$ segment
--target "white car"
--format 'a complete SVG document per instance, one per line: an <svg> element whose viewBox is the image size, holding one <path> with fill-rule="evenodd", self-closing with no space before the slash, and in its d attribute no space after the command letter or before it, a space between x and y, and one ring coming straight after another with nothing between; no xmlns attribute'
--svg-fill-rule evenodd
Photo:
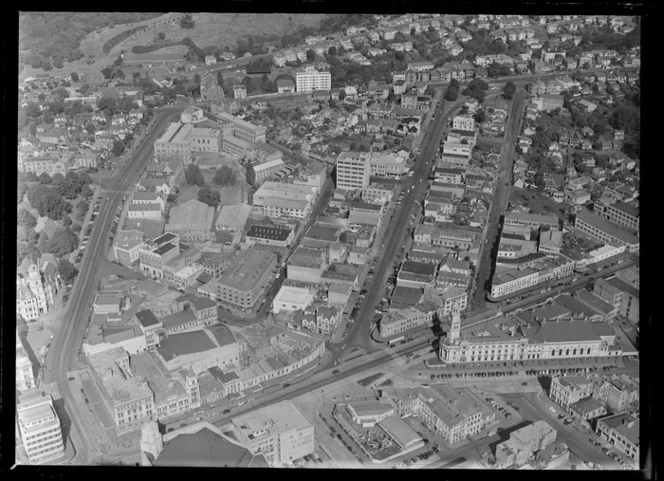
<svg viewBox="0 0 664 481"><path fill-rule="evenodd" d="M554 409L552 406L550 406L548 407L548 408L552 413L556 413L555 407Z"/></svg>

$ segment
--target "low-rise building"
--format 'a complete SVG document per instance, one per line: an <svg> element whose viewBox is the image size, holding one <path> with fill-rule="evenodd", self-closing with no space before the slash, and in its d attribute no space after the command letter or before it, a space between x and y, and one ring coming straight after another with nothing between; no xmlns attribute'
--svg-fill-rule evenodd
<svg viewBox="0 0 664 481"><path fill-rule="evenodd" d="M312 294L309 288L283 285L273 300L272 312L276 314L284 311L289 312L294 312L298 310L304 310L311 305L314 299Z"/></svg>
<svg viewBox="0 0 664 481"><path fill-rule="evenodd" d="M640 440L639 419L628 413L620 413L614 415L608 416L598 420L596 430L597 434L603 439L611 444L618 450L632 459L637 463L639 462L639 452Z"/></svg>

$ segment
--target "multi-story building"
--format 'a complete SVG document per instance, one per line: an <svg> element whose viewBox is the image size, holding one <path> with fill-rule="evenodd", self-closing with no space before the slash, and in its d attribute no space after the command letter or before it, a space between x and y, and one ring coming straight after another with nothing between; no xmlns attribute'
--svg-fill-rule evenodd
<svg viewBox="0 0 664 481"><path fill-rule="evenodd" d="M535 422L510 433L509 439L497 445L495 453L496 460L496 464L503 468L511 466L520 466L526 463L537 452L544 449L549 445L555 442L557 437L557 430L544 421L540 420Z"/></svg>
<svg viewBox="0 0 664 481"><path fill-rule="evenodd" d="M45 313L55 304L55 299L62 282L58 273L55 263L55 259L49 254L37 259L29 255L25 258L17 270L16 287L16 313L28 321L36 320Z"/></svg>
<svg viewBox="0 0 664 481"><path fill-rule="evenodd" d="M247 96L247 90L245 85L243 84L235 84L237 85L233 85L233 90L234 98L240 100L244 100Z"/></svg>
<svg viewBox="0 0 664 481"><path fill-rule="evenodd" d="M368 186L370 182L371 168L371 153L363 152L343 152L338 155L336 166L337 172L337 188L348 190L362 189Z"/></svg>
<svg viewBox="0 0 664 481"><path fill-rule="evenodd" d="M118 230L115 237L113 245L113 251L115 259L123 265L130 266L134 264L139 258L139 251L144 245L144 232L137 230Z"/></svg>
<svg viewBox="0 0 664 481"><path fill-rule="evenodd" d="M218 301L227 305L245 310L253 308L256 303L273 277L273 272L277 263L277 256L271 252L251 250L240 252L221 277L215 283L215 295Z"/></svg>
<svg viewBox="0 0 664 481"><path fill-rule="evenodd" d="M245 242L247 246L251 246L257 243L282 247L287 247L292 243L294 235L294 230L287 227L277 226L275 227L263 225L252 225L249 229L246 234Z"/></svg>
<svg viewBox="0 0 664 481"><path fill-rule="evenodd" d="M639 452L640 440L639 419L628 413L621 413L602 418L598 420L596 430L599 436L610 443L617 449L632 459L637 463L639 462Z"/></svg>
<svg viewBox="0 0 664 481"><path fill-rule="evenodd" d="M331 73L328 71L317 71L314 66L306 66L302 71L296 71L296 92L310 92L316 90L331 90Z"/></svg>
<svg viewBox="0 0 664 481"><path fill-rule="evenodd" d="M587 397L592 396L594 386L592 381L584 376L554 376L551 381L549 396L553 401L567 411L571 405Z"/></svg>
<svg viewBox="0 0 664 481"><path fill-rule="evenodd" d="M619 227L600 216L584 210L576 214L574 227L580 231L604 242L621 245L625 245L630 252L635 252L639 250L639 240L636 235Z"/></svg>
<svg viewBox="0 0 664 481"><path fill-rule="evenodd" d="M180 254L179 241L179 235L168 232L155 239L145 242L145 245L139 249L139 266L141 270L156 278L163 278L164 274L163 269L164 264L178 256Z"/></svg>
<svg viewBox="0 0 664 481"><path fill-rule="evenodd" d="M547 215L513 212L505 213L504 220L504 226L529 226L534 228L543 227L547 227L551 229L559 230L560 219L554 215Z"/></svg>
<svg viewBox="0 0 664 481"><path fill-rule="evenodd" d="M143 376L133 376L129 361L129 355L123 348L119 347L94 354L87 355L90 365L89 374L99 390L104 405L108 411L116 427L120 431L130 430L138 427L144 422L151 419L154 415L154 395L148 386L148 382Z"/></svg>
<svg viewBox="0 0 664 481"><path fill-rule="evenodd" d="M438 356L445 362L458 363L504 361L519 361L535 359L551 360L576 358L580 359L597 357L610 358L619 358L622 354L622 350L615 342L615 332L607 322L594 322L586 318L576 318L556 320L535 319L529 311L521 314L533 321L525 324L521 321L514 323L506 319L502 319L484 326L470 333L465 334L462 340L456 339L448 333L448 340L442 340Z"/></svg>
<svg viewBox="0 0 664 481"><path fill-rule="evenodd" d="M190 141L189 136L194 126L191 124L184 124L176 122L170 124L162 136L154 142L154 156L161 159L168 158L177 158L185 164L189 164L192 158L191 154L192 150L192 145Z"/></svg>
<svg viewBox="0 0 664 481"><path fill-rule="evenodd" d="M547 112L549 112L563 107L564 102L564 98L562 95L554 94L542 94L538 100L538 109Z"/></svg>
<svg viewBox="0 0 664 481"><path fill-rule="evenodd" d="M64 175L66 174L66 165L58 159L53 157L38 156L36 157L26 157L19 161L18 165L19 169L17 170L24 172L33 172L38 176L44 173L46 173L51 176L55 175L57 173ZM23 156L19 156L20 160Z"/></svg>
<svg viewBox="0 0 664 481"><path fill-rule="evenodd" d="M301 219L306 218L310 213L319 190L317 186L282 183L267 181L253 194L253 203L254 209L266 216L271 217L291 217Z"/></svg>
<svg viewBox="0 0 664 481"><path fill-rule="evenodd" d="M217 115L217 123L222 132L224 140L229 136L236 138L253 145L266 142L266 127L263 125L257 125L225 112L219 112Z"/></svg>
<svg viewBox="0 0 664 481"><path fill-rule="evenodd" d="M630 204L622 201L620 201L604 206L602 212L594 212L601 215L611 222L627 228L638 231L639 229L639 209Z"/></svg>
<svg viewBox="0 0 664 481"><path fill-rule="evenodd" d="M408 158L408 154L404 151L400 151L399 153L372 153L370 156L370 176L389 177L397 177L404 173L406 166L406 162ZM339 172L338 166L336 171Z"/></svg>
<svg viewBox="0 0 664 481"><path fill-rule="evenodd" d="M17 407L17 417L18 431L30 463L39 464L56 459L63 455L65 451L60 421L54 408L51 396L40 392L33 392L20 398Z"/></svg>
<svg viewBox="0 0 664 481"><path fill-rule="evenodd" d="M213 228L213 224L215 209L196 199L192 199L175 207L171 208L169 222L164 229L168 232L171 232L179 236L183 241L196 242L205 242L214 238Z"/></svg>
<svg viewBox="0 0 664 481"><path fill-rule="evenodd" d="M469 114L463 115L458 115L454 117L453 122L453 130L470 131L475 131L475 121L473 116Z"/></svg>
<svg viewBox="0 0 664 481"><path fill-rule="evenodd" d="M439 385L436 389L419 386L412 389L395 392L397 411L401 417L415 415L430 429L439 435L449 444L455 444L475 434L495 422L495 414L477 395L467 388L456 389L448 385Z"/></svg>
<svg viewBox="0 0 664 481"><path fill-rule="evenodd" d="M417 305L395 311L391 310L382 317L379 324L379 328L381 337L388 338L396 335L405 331L423 326L433 326L434 320L443 313L441 309L431 305L417 304Z"/></svg>
<svg viewBox="0 0 664 481"><path fill-rule="evenodd" d="M237 417L232 419L232 430L240 443L246 447L253 454L262 454L271 467L279 467L292 466L293 462L314 452L314 427L291 401L284 401L275 405Z"/></svg>

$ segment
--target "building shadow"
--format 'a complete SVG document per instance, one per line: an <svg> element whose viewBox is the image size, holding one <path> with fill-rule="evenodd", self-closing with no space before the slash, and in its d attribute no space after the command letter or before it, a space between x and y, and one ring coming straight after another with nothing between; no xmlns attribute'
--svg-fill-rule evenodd
<svg viewBox="0 0 664 481"><path fill-rule="evenodd" d="M53 405L60 422L62 429L62 434L63 440L66 444L71 438L71 426L72 422L65 407L65 403L63 398L53 400Z"/></svg>

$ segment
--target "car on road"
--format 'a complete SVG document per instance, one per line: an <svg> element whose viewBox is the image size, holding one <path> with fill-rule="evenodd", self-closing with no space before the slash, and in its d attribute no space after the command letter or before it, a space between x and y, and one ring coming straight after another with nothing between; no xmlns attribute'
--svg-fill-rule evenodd
<svg viewBox="0 0 664 481"><path fill-rule="evenodd" d="M231 412L231 410L229 409L225 409L223 412L223 414L227 414Z"/></svg>
<svg viewBox="0 0 664 481"><path fill-rule="evenodd" d="M333 373L331 374L336 375L340 373L340 370L335 370L331 372Z"/></svg>
<svg viewBox="0 0 664 481"><path fill-rule="evenodd" d="M548 407L548 408L551 412L555 414L556 412L555 408L554 408L551 406Z"/></svg>

